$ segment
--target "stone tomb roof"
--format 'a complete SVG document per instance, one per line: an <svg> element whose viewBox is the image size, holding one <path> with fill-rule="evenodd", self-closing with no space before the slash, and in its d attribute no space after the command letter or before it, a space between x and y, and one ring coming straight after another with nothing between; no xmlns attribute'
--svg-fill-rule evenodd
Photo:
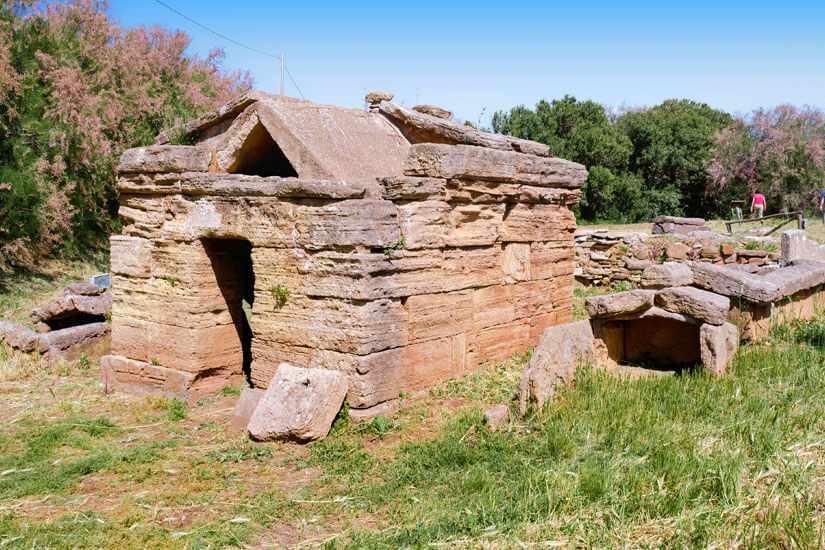
<svg viewBox="0 0 825 550"><path fill-rule="evenodd" d="M371 111L325 105L253 91L245 94L182 127L162 132L155 141L159 145L169 144L171 138L177 136L211 151L210 172L345 181L369 181L379 177L401 175L411 146L417 143L434 143L474 145L547 157L549 153L547 146L526 140L483 132L456 122L405 108L383 100ZM120 172L129 171L127 166L119 166Z"/></svg>

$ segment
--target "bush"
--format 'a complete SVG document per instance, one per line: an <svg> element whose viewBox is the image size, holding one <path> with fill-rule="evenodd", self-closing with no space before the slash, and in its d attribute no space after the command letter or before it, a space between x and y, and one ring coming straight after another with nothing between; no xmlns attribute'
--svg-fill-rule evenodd
<svg viewBox="0 0 825 550"><path fill-rule="evenodd" d="M215 49L205 60L184 55L191 39L184 33L155 27L123 28L110 18L106 1L84 0L39 3L27 1L0 3L0 218L5 221L0 228L0 264L0 268L30 263L55 251L100 245L115 228L118 203L114 183L114 168L120 154L127 148L149 144L161 129L211 110L252 85L248 74L224 73L220 68L223 52Z"/></svg>

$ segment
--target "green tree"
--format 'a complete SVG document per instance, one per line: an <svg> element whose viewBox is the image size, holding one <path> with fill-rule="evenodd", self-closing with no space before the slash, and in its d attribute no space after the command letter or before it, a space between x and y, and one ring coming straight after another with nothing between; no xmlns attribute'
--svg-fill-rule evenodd
<svg viewBox="0 0 825 550"><path fill-rule="evenodd" d="M616 126L632 142L632 152L629 159L629 170L644 181L649 194L658 195L660 199L652 201L659 214L699 216L703 217L721 212L722 207L718 196L708 193L710 180L706 169L711 159L715 133L733 123L731 116L702 103L686 100L670 99L657 106L642 110L630 111L617 118Z"/></svg>
<svg viewBox="0 0 825 550"><path fill-rule="evenodd" d="M502 111L494 113L491 123L495 132L544 143L549 146L551 154L585 165L591 174L582 189L582 200L578 207L580 217L591 220L597 219L631 221L642 215L641 211L621 209L620 204L629 204L631 196L637 196L642 185L627 169L632 144L609 120L602 106L590 100L580 101L569 95L559 100L539 101L534 111L522 106L515 107L508 113Z"/></svg>

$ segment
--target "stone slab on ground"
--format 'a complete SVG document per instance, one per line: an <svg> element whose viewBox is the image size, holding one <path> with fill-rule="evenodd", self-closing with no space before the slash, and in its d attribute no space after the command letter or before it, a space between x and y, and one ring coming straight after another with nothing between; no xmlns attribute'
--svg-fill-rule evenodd
<svg viewBox="0 0 825 550"><path fill-rule="evenodd" d="M656 304L668 311L683 314L704 321L713 325L721 325L726 321L730 306L730 301L727 297L693 287L672 287L658 291L655 298Z"/></svg>
<svg viewBox="0 0 825 550"><path fill-rule="evenodd" d="M727 322L718 326L703 324L700 328L700 352L703 365L713 374L720 375L725 373L728 365L737 351L739 343L739 334L737 326Z"/></svg>
<svg viewBox="0 0 825 550"><path fill-rule="evenodd" d="M49 323L57 320L80 315L102 316L111 311L112 295L110 291L99 295L89 295L69 294L43 307L32 310L28 316L29 320L34 323L42 322Z"/></svg>
<svg viewBox="0 0 825 550"><path fill-rule="evenodd" d="M266 391L259 389L248 388L243 389L236 405L230 417L230 425L233 429L240 430L246 430L250 420L261 399L262 399Z"/></svg>
<svg viewBox="0 0 825 550"><path fill-rule="evenodd" d="M6 321L0 321L0 342L4 343L11 348L24 352L38 351L45 354L49 349L48 343L41 337L45 335L39 334L24 326Z"/></svg>
<svg viewBox="0 0 825 550"><path fill-rule="evenodd" d="M556 326L545 329L527 367L522 374L519 386L519 409L524 415L530 402L535 401L540 407L552 396L557 385L568 383L573 379L575 370L581 363L594 360L595 356L594 336L589 319Z"/></svg>
<svg viewBox="0 0 825 550"><path fill-rule="evenodd" d="M608 318L632 313L645 310L653 305L654 302L655 290L635 289L627 291L606 295L587 298L585 302L585 307L591 318Z"/></svg>
<svg viewBox="0 0 825 550"><path fill-rule="evenodd" d="M306 442L318 439L327 435L347 393L348 385L346 376L340 372L323 369L314 369L295 367L282 362L249 421L248 430L253 439L263 441L283 439Z"/></svg>

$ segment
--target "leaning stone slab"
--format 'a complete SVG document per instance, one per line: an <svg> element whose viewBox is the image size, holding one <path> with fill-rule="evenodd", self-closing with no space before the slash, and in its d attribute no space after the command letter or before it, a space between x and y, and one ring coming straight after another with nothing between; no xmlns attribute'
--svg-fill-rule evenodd
<svg viewBox="0 0 825 550"><path fill-rule="evenodd" d="M683 263L675 262L669 262L662 264L655 264L651 265L644 270L641 277L641 286L644 288L651 288L656 289L669 287L688 286L693 283L693 276L691 268Z"/></svg>
<svg viewBox="0 0 825 550"><path fill-rule="evenodd" d="M110 332L111 326L105 322L95 322L52 331L41 335L41 340L47 344L51 353L57 353L64 352L76 347L87 347Z"/></svg>
<svg viewBox="0 0 825 550"><path fill-rule="evenodd" d="M700 327L700 352L703 365L713 374L717 375L724 374L733 356L738 348L739 340L738 328L734 325L727 322L719 326L704 324Z"/></svg>
<svg viewBox="0 0 825 550"><path fill-rule="evenodd" d="M388 102L382 102L379 107L380 112L396 124L412 143L435 143L472 145L508 151L515 151L545 157L550 156L548 146L533 141L485 132L446 119L408 109L396 104Z"/></svg>
<svg viewBox="0 0 825 550"><path fill-rule="evenodd" d="M612 294L587 298L585 302L585 308L591 318L610 318L637 312L642 311L652 306L654 302L655 290L635 289L631 290Z"/></svg>
<svg viewBox="0 0 825 550"><path fill-rule="evenodd" d="M263 398L265 391L261 389L243 388L242 392L230 418L230 424L233 429L242 430L246 430L250 420L261 399Z"/></svg>
<svg viewBox="0 0 825 550"><path fill-rule="evenodd" d="M211 158L211 152L206 147L163 145L129 149L122 154L116 170L123 173L132 172L152 173L169 172L177 173L188 172L204 172L208 171Z"/></svg>
<svg viewBox="0 0 825 550"><path fill-rule="evenodd" d="M524 415L530 402L534 401L541 406L552 396L557 386L572 381L576 368L583 362L595 360L594 335L588 319L545 329L527 367L522 374L519 386L519 409Z"/></svg>
<svg viewBox="0 0 825 550"><path fill-rule="evenodd" d="M327 435L334 419L340 409L348 389L347 377L341 372L322 369L301 368L282 363L271 380L267 390L251 417L248 427L249 432L253 439L264 441L281 439L305 442L318 439Z"/></svg>
<svg viewBox="0 0 825 550"><path fill-rule="evenodd" d="M693 287L675 287L661 290L656 293L655 303L667 311L683 314L704 321L713 325L721 325L726 321L730 306L730 301L727 297Z"/></svg>

